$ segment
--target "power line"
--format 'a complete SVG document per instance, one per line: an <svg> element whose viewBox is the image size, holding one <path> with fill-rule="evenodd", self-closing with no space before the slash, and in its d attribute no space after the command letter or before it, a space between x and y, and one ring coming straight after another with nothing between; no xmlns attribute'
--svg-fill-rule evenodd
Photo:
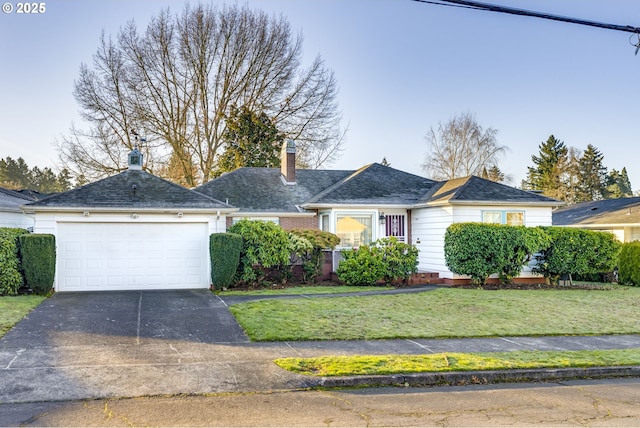
<svg viewBox="0 0 640 428"><path fill-rule="evenodd" d="M478 10L532 17L594 27L631 33L638 35L638 39L634 42L630 39L630 43L636 47L636 55L640 49L640 27L635 27L627 25L619 25L562 16L522 9L471 1L465 0L412 0L417 2L436 5L457 7Z"/></svg>

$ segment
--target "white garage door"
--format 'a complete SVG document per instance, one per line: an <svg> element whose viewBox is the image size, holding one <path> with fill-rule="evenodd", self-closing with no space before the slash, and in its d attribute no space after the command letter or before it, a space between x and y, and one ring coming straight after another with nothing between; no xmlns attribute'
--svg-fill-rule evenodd
<svg viewBox="0 0 640 428"><path fill-rule="evenodd" d="M210 281L208 266L208 228L206 223L59 223L57 240L58 254L57 291L167 289L190 288L208 288Z"/></svg>

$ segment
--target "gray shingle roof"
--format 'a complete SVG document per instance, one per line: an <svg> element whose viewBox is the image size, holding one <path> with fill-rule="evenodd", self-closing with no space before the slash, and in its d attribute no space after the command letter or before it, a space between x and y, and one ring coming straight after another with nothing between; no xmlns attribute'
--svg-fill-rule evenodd
<svg viewBox="0 0 640 428"><path fill-rule="evenodd" d="M421 197L418 204L453 203L478 202L508 204L534 204L551 206L558 205L562 205L563 203L554 199L532 192L522 190L475 176L467 176L437 183L432 189Z"/></svg>
<svg viewBox="0 0 640 428"><path fill-rule="evenodd" d="M139 170L127 170L118 174L63 193L59 193L26 205L29 209L42 207L59 208L84 207L89 208L127 208L150 209L220 209L231 208L229 205L194 191Z"/></svg>
<svg viewBox="0 0 640 428"><path fill-rule="evenodd" d="M310 198L352 173L354 171L330 170L312 170L300 169L296 170L296 184L285 184L281 177L280 169L272 168L240 168L210 181L194 190L214 198L224 201L228 200L229 204L240 208L240 212L250 212L297 213L306 211L299 206Z"/></svg>
<svg viewBox="0 0 640 428"><path fill-rule="evenodd" d="M428 191L436 183L432 180L376 163L372 163L354 172L304 203L309 206L326 205L355 205L360 204L373 205L413 205L421 195Z"/></svg>
<svg viewBox="0 0 640 428"><path fill-rule="evenodd" d="M26 203L31 202L34 200L15 191L10 190L0 187L0 211L5 212L12 212L21 213L22 211L20 207Z"/></svg>
<svg viewBox="0 0 640 428"><path fill-rule="evenodd" d="M640 197L633 197L631 198L624 198L585 202L555 210L552 214L552 225L566 226L573 225L594 226L600 224L640 224Z"/></svg>

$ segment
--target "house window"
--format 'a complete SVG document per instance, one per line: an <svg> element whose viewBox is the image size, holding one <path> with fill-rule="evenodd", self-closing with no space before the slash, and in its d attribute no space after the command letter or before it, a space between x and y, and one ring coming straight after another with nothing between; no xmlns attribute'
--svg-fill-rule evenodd
<svg viewBox="0 0 640 428"><path fill-rule="evenodd" d="M506 212L506 224L508 225L519 226L523 226L524 224L524 212Z"/></svg>
<svg viewBox="0 0 640 428"><path fill-rule="evenodd" d="M524 225L524 211L499 211L482 211L482 223L505 224L515 226L520 226Z"/></svg>
<svg viewBox="0 0 640 428"><path fill-rule="evenodd" d="M392 236L397 238L401 242L405 242L405 215L385 215L385 232L387 237Z"/></svg>
<svg viewBox="0 0 640 428"><path fill-rule="evenodd" d="M330 218L329 214L322 214L320 217L320 230L327 232L330 232Z"/></svg>
<svg viewBox="0 0 640 428"><path fill-rule="evenodd" d="M341 238L340 247L357 247L371 243L373 232L373 214L369 215L357 214L338 214L336 220L336 235Z"/></svg>

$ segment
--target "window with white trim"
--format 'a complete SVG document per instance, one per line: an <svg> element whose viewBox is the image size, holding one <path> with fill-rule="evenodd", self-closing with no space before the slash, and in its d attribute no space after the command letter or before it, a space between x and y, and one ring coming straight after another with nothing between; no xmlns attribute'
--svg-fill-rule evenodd
<svg viewBox="0 0 640 428"><path fill-rule="evenodd" d="M486 210L482 212L482 223L505 224L515 226L522 226L525 224L524 217L524 211L517 211L495 210Z"/></svg>
<svg viewBox="0 0 640 428"><path fill-rule="evenodd" d="M354 213L338 213L336 217L336 234L341 240L339 247L357 247L368 244L372 242L374 219L374 214Z"/></svg>

